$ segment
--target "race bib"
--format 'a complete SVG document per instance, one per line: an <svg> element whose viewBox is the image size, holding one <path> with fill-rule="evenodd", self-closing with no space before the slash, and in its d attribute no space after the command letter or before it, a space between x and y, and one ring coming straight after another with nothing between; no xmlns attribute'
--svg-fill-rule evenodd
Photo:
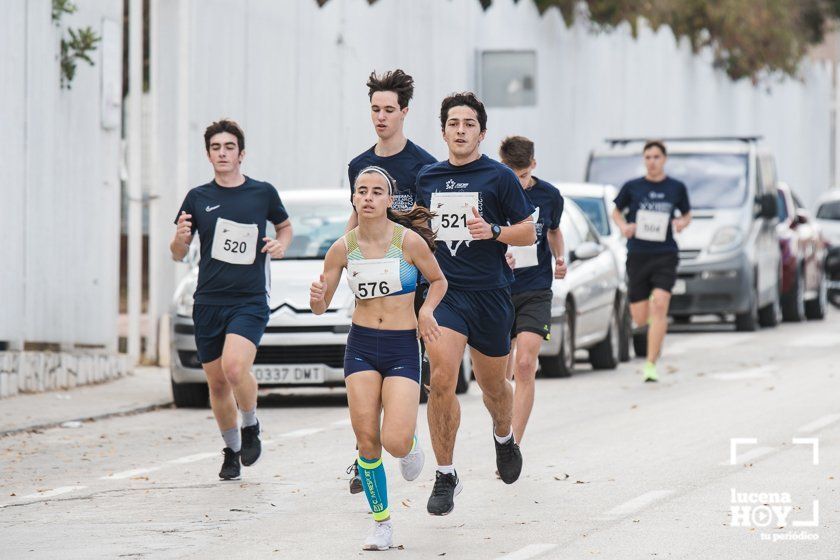
<svg viewBox="0 0 840 560"><path fill-rule="evenodd" d="M670 217L669 213L644 210L638 210L636 214L636 229L635 236L637 239L656 242L664 242L666 239Z"/></svg>
<svg viewBox="0 0 840 560"><path fill-rule="evenodd" d="M347 266L347 277L350 288L358 299L370 299L389 295L400 291L402 287L400 276L400 260L396 258L382 258L377 259L349 260Z"/></svg>
<svg viewBox="0 0 840 560"><path fill-rule="evenodd" d="M432 193L430 210L437 215L432 220L432 229L437 232L437 241L469 241L473 240L466 221L474 217L472 208L478 209L478 193L472 192L464 193Z"/></svg>
<svg viewBox="0 0 840 560"><path fill-rule="evenodd" d="M211 258L236 265L247 265L254 264L259 232L257 224L242 224L221 218L217 218L211 251Z"/></svg>
<svg viewBox="0 0 840 560"><path fill-rule="evenodd" d="M509 246L508 250L512 255L515 260L515 269L526 268L538 265L537 244L533 244L528 246Z"/></svg>

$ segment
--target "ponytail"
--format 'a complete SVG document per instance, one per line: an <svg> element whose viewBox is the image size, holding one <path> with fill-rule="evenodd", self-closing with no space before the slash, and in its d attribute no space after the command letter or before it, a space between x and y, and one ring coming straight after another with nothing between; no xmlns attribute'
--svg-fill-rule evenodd
<svg viewBox="0 0 840 560"><path fill-rule="evenodd" d="M430 250L434 252L436 248L436 234L432 230L429 224L430 220L437 215L423 207L418 206L407 212L396 211L391 208L387 208L387 218L392 221L419 234L427 244Z"/></svg>

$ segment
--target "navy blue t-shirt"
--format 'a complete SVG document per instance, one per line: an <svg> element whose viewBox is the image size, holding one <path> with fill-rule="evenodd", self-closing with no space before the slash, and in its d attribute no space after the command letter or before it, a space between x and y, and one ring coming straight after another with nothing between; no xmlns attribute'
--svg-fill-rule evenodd
<svg viewBox="0 0 840 560"><path fill-rule="evenodd" d="M628 253L678 253L678 247L674 239L671 222L674 218L677 208L683 215L690 212L690 205L686 186L680 181L667 177L661 181L655 183L643 177L626 182L613 202L620 211L627 209L627 223L636 223L638 210L646 210L652 212L669 214L666 236L664 241L653 241L645 239L629 238L627 245Z"/></svg>
<svg viewBox="0 0 840 560"><path fill-rule="evenodd" d="M185 212L191 215L193 234L198 233L200 241L200 256L198 280L194 298L196 304L221 305L248 303L267 303L270 290L270 259L261 251L263 247L267 220L277 225L287 220L288 215L275 188L271 184L246 177L242 185L235 187L221 187L214 181L191 189L187 194L178 213ZM255 224L258 230L254 248L236 242L236 250L245 256L255 251L253 264L233 264L212 258L212 250L218 218L248 225Z"/></svg>
<svg viewBox="0 0 840 560"><path fill-rule="evenodd" d="M558 189L546 181L533 177L535 184L524 191L528 199L537 209L534 217L537 240L537 252L538 264L534 266L519 268L514 271L515 280L511 288L511 293L550 289L554 278L551 249L547 239L548 230L555 230L559 227L564 205L564 200Z"/></svg>
<svg viewBox="0 0 840 560"><path fill-rule="evenodd" d="M478 159L462 166L455 166L446 161L438 162L424 167L417 176L417 204L431 209L432 193L478 193L479 212L485 221L499 225L516 224L528 218L536 210L526 197L517 176L506 166L483 155ZM513 281L513 273L505 259L506 245L495 240L439 241L435 255L450 287L463 290L484 290L508 287Z"/></svg>
<svg viewBox="0 0 840 560"><path fill-rule="evenodd" d="M393 198L392 209L400 211L408 211L413 207L416 197L416 177L422 167L437 161L433 156L409 140L402 151L391 156L383 157L376 155L374 146L354 158L348 165L348 176L350 183L351 195L354 191L354 184L358 174L363 168L373 165L383 168L396 180L396 191Z"/></svg>

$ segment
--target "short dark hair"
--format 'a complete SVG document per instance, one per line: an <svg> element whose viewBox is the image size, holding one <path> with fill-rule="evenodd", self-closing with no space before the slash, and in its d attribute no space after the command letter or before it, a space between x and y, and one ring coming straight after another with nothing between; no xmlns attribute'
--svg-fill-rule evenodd
<svg viewBox="0 0 840 560"><path fill-rule="evenodd" d="M378 76L375 71L371 72L366 85L369 89L369 99L372 99L373 94L380 91L390 91L397 94L398 103L401 109L407 107L413 95L414 87L414 79L400 68L392 71L387 71Z"/></svg>
<svg viewBox="0 0 840 560"><path fill-rule="evenodd" d="M487 114L483 103L471 92L452 93L442 101L440 114L441 128L445 130L446 122L448 119L448 112L451 108L459 106L466 106L472 108L476 112L478 121L482 132L486 130L487 118Z"/></svg>
<svg viewBox="0 0 840 560"><path fill-rule="evenodd" d="M534 142L525 137L521 136L509 136L502 141L499 150L500 157L503 163L513 169L520 170L524 169L530 166L534 156Z"/></svg>
<svg viewBox="0 0 840 560"><path fill-rule="evenodd" d="M659 148L663 155L667 157L667 151L665 146L663 142L659 140L650 140L645 143L643 150L643 154L649 149L654 147Z"/></svg>
<svg viewBox="0 0 840 560"><path fill-rule="evenodd" d="M240 152L244 150L245 144L244 134L240 126L234 121L230 119L221 119L221 120L214 122L206 128L204 133L205 147L208 153L210 149L210 140L214 135L225 132L232 134L237 138L238 146Z"/></svg>

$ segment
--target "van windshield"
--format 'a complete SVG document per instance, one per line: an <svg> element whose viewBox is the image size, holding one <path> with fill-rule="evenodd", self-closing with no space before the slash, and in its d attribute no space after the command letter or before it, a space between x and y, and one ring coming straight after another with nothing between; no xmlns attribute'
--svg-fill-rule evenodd
<svg viewBox="0 0 840 560"><path fill-rule="evenodd" d="M686 184L688 190L691 207L697 209L731 208L741 206L747 197L747 156L743 154L672 154L668 156L665 170L667 175ZM591 158L587 178L588 182L607 184L620 188L629 180L644 176L646 170L640 154L629 156L599 156Z"/></svg>
<svg viewBox="0 0 840 560"><path fill-rule="evenodd" d="M817 212L817 218L827 220L840 220L840 201L825 202L820 206Z"/></svg>

